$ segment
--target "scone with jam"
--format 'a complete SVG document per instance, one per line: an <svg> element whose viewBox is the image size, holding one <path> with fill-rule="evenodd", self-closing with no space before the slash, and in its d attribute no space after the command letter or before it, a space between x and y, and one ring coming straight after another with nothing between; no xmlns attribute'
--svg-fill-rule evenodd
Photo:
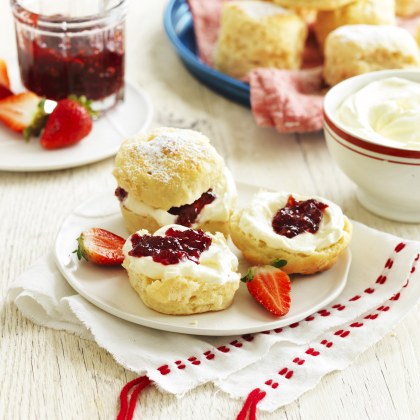
<svg viewBox="0 0 420 420"><path fill-rule="evenodd" d="M228 233L228 221L237 196L235 184L230 172L226 167L223 158L219 155L206 136L193 130L170 128L159 128L125 141L121 146L117 154L113 173L118 183L115 193L119 200L122 213L128 230L132 233L140 229L146 229L152 232L163 226L170 224L177 224L193 228L199 228L206 231Z"/></svg>
<svg viewBox="0 0 420 420"><path fill-rule="evenodd" d="M242 252L248 261L254 265L272 264L276 260L286 260L287 264L281 269L287 273L311 274L326 270L331 267L345 250L350 242L352 229L349 220L344 216L340 207L326 199L318 197L308 197L297 194L284 192L269 192L261 191L256 194L248 205L234 212L231 219L231 236L234 243Z"/></svg>
<svg viewBox="0 0 420 420"><path fill-rule="evenodd" d="M125 258L123 265L128 273L130 284L139 295L146 306L161 313L177 315L183 315L222 310L231 305L235 293L239 286L240 276L238 272L238 259L228 247L225 237L220 233L213 234L191 229L178 225L169 225L161 228L151 236L147 230L141 230L131 235L127 240L123 248Z"/></svg>

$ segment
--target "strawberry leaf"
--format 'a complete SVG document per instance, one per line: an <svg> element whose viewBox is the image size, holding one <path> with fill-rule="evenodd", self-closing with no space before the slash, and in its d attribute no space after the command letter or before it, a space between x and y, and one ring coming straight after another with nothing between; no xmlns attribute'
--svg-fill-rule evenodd
<svg viewBox="0 0 420 420"><path fill-rule="evenodd" d="M83 258L87 261L87 259L84 250L83 243L83 239L81 234L77 239L78 246L76 250L75 250L71 253L76 253L77 257L79 261Z"/></svg>
<svg viewBox="0 0 420 420"><path fill-rule="evenodd" d="M91 104L92 106L92 100L87 99L86 96L82 95L83 96L78 97L75 95L69 95L68 99L69 99L77 103L85 108L91 117L92 118L96 118L99 114L98 112L93 110Z"/></svg>
<svg viewBox="0 0 420 420"><path fill-rule="evenodd" d="M42 99L38 104L36 112L29 126L28 126L23 130L23 134L25 141L29 141L32 136L38 137L44 127L49 116L44 109L45 99Z"/></svg>
<svg viewBox="0 0 420 420"><path fill-rule="evenodd" d="M254 275L254 271L251 267L246 274L241 279L242 282L246 283L253 280Z"/></svg>
<svg viewBox="0 0 420 420"><path fill-rule="evenodd" d="M287 263L287 261L282 259L276 259L272 261L270 265L277 268L281 268L285 266Z"/></svg>

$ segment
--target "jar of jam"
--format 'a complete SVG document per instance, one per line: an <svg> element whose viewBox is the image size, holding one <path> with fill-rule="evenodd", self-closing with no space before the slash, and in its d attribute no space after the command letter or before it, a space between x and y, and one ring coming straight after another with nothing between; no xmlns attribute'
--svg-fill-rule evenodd
<svg viewBox="0 0 420 420"><path fill-rule="evenodd" d="M93 101L93 109L101 112L113 107L124 97L124 65L125 21L128 0L98 0L94 1L78 0L61 0L57 1L39 0L10 0L15 21L19 66L21 79L24 86L39 95L53 100L60 100L72 94L79 96L83 95Z"/></svg>

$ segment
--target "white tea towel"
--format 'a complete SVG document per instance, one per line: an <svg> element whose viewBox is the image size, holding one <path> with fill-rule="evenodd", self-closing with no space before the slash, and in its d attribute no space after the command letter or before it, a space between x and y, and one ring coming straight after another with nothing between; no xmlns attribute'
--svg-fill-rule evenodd
<svg viewBox="0 0 420 420"><path fill-rule="evenodd" d="M287 327L258 333L227 337L205 337L165 332L144 327L117 318L96 307L77 294L67 283L56 268L52 258L41 258L10 287L10 296L25 316L38 324L75 333L82 337L94 340L111 354L119 364L140 374L146 374L161 389L181 396L187 391L210 380L234 398L245 397L256 387L267 393L258 407L271 411L294 400L307 390L315 386L325 374L338 369L343 369L362 352L382 338L418 303L420 289L419 272L416 267L420 251L420 243L401 239L369 228L354 221L354 234L351 244L352 262L346 287L338 298L321 310Z"/></svg>

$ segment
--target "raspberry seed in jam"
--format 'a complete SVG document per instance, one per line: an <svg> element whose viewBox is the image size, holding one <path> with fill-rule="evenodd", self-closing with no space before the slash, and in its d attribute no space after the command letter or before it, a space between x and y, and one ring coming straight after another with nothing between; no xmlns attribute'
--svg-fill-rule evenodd
<svg viewBox="0 0 420 420"><path fill-rule="evenodd" d="M136 233L131 236L132 249L128 254L135 257L142 257L151 256L154 261L166 265L176 264L183 260L187 259L198 264L201 253L207 250L211 246L212 239L201 230L194 230L190 229L183 231L176 230L170 227L165 233L166 236L152 236L147 234L142 236Z"/></svg>
<svg viewBox="0 0 420 420"><path fill-rule="evenodd" d="M292 238L302 233L307 232L314 234L318 231L320 223L321 223L324 211L328 206L327 204L319 202L315 199L311 199L304 201L296 201L290 194L286 206L280 209L274 216L272 222L272 226L275 232L280 235Z"/></svg>
<svg viewBox="0 0 420 420"><path fill-rule="evenodd" d="M170 214L178 216L175 222L177 224L189 227L195 222L198 216L204 207L205 206L211 203L216 199L216 196L211 189L206 192L202 194L200 198L195 201L191 204L183 205L179 207L173 207L168 210Z"/></svg>

